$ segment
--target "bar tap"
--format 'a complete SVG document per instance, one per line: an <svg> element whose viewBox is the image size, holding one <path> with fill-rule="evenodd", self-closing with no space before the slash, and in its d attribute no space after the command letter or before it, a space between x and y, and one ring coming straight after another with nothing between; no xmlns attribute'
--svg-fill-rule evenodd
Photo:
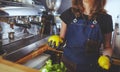
<svg viewBox="0 0 120 72"><path fill-rule="evenodd" d="M40 34L41 26L42 25L41 20L41 16L30 16L29 19L30 20L28 20L31 25L32 30L34 30L34 33L31 34L37 35Z"/></svg>
<svg viewBox="0 0 120 72"><path fill-rule="evenodd" d="M10 28L13 29L14 29L15 19L15 17L10 17L9 20Z"/></svg>
<svg viewBox="0 0 120 72"><path fill-rule="evenodd" d="M10 26L11 29L10 30L12 31L8 32L8 38L11 40L15 39L14 38L14 32L15 34L14 29L15 21L15 17L10 17L9 20L8 24L9 22Z"/></svg>
<svg viewBox="0 0 120 72"><path fill-rule="evenodd" d="M28 18L22 17L21 16L19 17L18 18L15 24L17 26L25 28L23 29L23 33L25 33L29 34L28 30L26 30L31 28L31 26L28 22Z"/></svg>
<svg viewBox="0 0 120 72"><path fill-rule="evenodd" d="M37 25L37 26L41 26L40 17L41 16L34 16L31 18L30 16L29 19L30 24Z"/></svg>

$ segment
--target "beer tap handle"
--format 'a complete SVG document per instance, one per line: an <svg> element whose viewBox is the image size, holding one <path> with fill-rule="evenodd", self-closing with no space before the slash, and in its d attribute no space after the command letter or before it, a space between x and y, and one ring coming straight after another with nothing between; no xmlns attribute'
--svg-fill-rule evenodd
<svg viewBox="0 0 120 72"><path fill-rule="evenodd" d="M23 32L24 33L30 34L29 33L27 29L26 27Z"/></svg>
<svg viewBox="0 0 120 72"><path fill-rule="evenodd" d="M41 26L41 22L31 21L30 24Z"/></svg>
<svg viewBox="0 0 120 72"><path fill-rule="evenodd" d="M29 28L27 29L31 28L31 25L29 24L25 24L17 23L14 25L26 28Z"/></svg>

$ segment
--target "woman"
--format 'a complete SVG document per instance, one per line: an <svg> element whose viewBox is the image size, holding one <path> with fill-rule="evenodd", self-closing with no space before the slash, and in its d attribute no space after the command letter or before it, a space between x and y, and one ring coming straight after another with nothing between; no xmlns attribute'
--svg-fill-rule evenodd
<svg viewBox="0 0 120 72"><path fill-rule="evenodd" d="M61 14L60 18L61 18L63 22L62 23L62 27L60 33L60 37L66 40L66 46L64 52L64 56L63 60L68 67L68 71L69 70L72 72L85 72L83 71L90 72L95 72L95 69L97 68L94 68L97 62L99 56L99 52L97 53L96 54L97 50L94 54L87 53L89 54L87 56L85 50L86 52L85 46L83 47L79 46L82 44L87 45L84 43L80 43L85 41L80 41L85 38L80 35L85 31L80 29L81 28L81 24L76 26L72 24L72 26L70 26L71 23L75 21L78 21L79 19L84 21L85 19L86 23L80 22L78 23L88 24L89 21L97 22L97 24L99 24L102 35L102 41L100 38L96 38L101 40L100 44L101 43L103 43L104 47L104 52L101 54L105 55L110 56L112 55L111 40L111 35L113 30L112 25L112 20L111 16L107 14L106 9L105 11L104 7L106 3L106 0L72 0L72 7L67 10ZM70 64L67 62L71 62L75 68L70 68ZM88 33L87 30L85 32ZM92 70L93 68L93 71L89 71ZM93 45L95 45L94 43ZM85 28L82 28L83 29ZM72 70L74 71L71 71Z"/></svg>
<svg viewBox="0 0 120 72"><path fill-rule="evenodd" d="M108 14L104 8L105 4L106 4L106 0L72 0L72 7L71 7L62 13L60 17L62 21L62 25L60 33L60 38L65 40L66 44L65 48L64 49L63 57L63 61L67 68L67 72L104 72L101 70L108 69L109 69L109 64L108 67L102 67L105 69L101 69L102 65L101 67L98 66L98 62L99 56L104 55L105 57L109 56L110 58L112 54L111 41L111 37L113 29L112 23L112 19L110 15ZM104 49L102 53L100 51L102 44Z"/></svg>

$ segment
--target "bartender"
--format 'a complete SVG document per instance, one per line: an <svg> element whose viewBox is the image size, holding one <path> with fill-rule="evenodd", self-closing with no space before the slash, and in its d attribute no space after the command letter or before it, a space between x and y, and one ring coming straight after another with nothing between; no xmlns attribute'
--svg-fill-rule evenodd
<svg viewBox="0 0 120 72"><path fill-rule="evenodd" d="M106 10L104 9L106 2L106 0L72 0L72 7L71 7L62 13L60 17L62 21L62 25L61 29L60 34L59 36L55 35L51 36L48 41L50 46L59 47L63 43L65 43L63 53L64 51L62 60L63 61L67 68L67 72L109 72L111 65L110 59L112 54L111 42L111 38L113 29L113 24L111 15L107 14ZM102 44L104 49L102 53L100 53L100 49Z"/></svg>

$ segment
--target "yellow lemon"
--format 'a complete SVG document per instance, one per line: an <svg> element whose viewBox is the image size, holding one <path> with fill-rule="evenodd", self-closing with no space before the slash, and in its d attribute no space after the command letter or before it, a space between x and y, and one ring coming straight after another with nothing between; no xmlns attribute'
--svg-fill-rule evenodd
<svg viewBox="0 0 120 72"><path fill-rule="evenodd" d="M98 60L98 62L99 66L103 68L104 69L108 70L110 67L110 61L108 57L103 55L104 56L100 56Z"/></svg>
<svg viewBox="0 0 120 72"><path fill-rule="evenodd" d="M57 35L53 35L48 38L48 42L52 41L52 43L53 45L55 41L56 46L60 46L58 45L64 41Z"/></svg>

